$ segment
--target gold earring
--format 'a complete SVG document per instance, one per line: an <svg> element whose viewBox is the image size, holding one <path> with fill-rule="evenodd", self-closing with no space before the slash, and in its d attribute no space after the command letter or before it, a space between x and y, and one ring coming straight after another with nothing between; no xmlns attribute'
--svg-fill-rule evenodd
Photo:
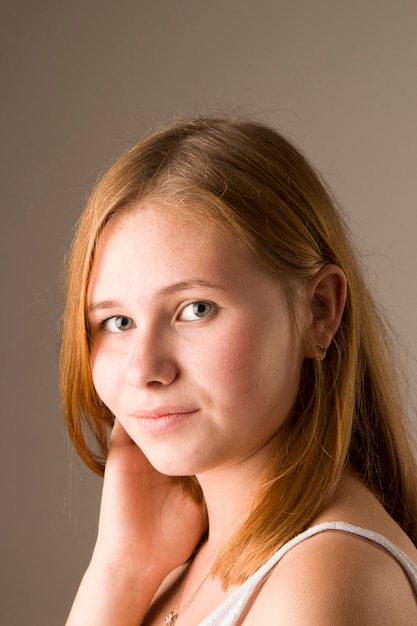
<svg viewBox="0 0 417 626"><path fill-rule="evenodd" d="M316 359L319 361L321 361L325 359L327 354L327 348L323 347L322 345L317 343L316 346Z"/></svg>

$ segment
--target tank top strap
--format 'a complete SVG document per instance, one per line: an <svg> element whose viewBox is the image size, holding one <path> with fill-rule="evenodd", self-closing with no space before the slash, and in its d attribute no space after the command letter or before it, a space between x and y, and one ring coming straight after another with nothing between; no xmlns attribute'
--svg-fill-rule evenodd
<svg viewBox="0 0 417 626"><path fill-rule="evenodd" d="M328 522L311 527L285 544L232 594L207 617L198 626L235 626L245 607L258 586L277 563L294 547L311 537L325 531L333 531L346 532L364 538L381 546L397 560L406 572L417 595L417 565L399 548L385 537L374 532L345 522Z"/></svg>

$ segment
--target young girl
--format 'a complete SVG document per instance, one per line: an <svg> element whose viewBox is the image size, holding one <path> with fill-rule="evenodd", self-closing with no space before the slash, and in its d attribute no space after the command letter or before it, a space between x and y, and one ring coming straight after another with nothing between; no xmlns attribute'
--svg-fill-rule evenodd
<svg viewBox="0 0 417 626"><path fill-rule="evenodd" d="M395 359L385 323L365 285L344 226L323 183L304 157L277 132L252 121L201 118L176 124L143 140L115 163L98 184L79 223L70 258L61 355L63 405L71 439L82 459L96 472L105 474L97 543L68 620L68 626L195 625L213 626L399 624L417 623L417 475Z"/></svg>

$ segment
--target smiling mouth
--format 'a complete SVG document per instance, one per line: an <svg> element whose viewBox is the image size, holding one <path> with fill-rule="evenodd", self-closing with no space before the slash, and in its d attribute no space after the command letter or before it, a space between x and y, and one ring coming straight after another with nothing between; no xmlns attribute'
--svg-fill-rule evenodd
<svg viewBox="0 0 417 626"><path fill-rule="evenodd" d="M160 433L169 431L183 424L198 413L199 409L193 409L182 407L160 407L153 410L142 410L131 413L131 417L137 419L140 424L147 430L154 433Z"/></svg>

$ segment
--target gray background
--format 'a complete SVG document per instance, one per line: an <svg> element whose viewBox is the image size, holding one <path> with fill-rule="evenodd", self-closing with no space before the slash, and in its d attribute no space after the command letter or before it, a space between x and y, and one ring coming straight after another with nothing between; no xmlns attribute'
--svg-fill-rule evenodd
<svg viewBox="0 0 417 626"><path fill-rule="evenodd" d="M0 5L1 43L1 271L1 486L0 623L5 626L45 626L63 624L94 541L101 481L71 459L57 397L57 353L63 259L88 190L101 170L145 132L176 115L240 109L273 124L298 143L321 170L344 206L360 247L370 279L412 353L417 354L416 234L417 80L417 3L413 0L240 0L100 0L2 0Z"/></svg>

